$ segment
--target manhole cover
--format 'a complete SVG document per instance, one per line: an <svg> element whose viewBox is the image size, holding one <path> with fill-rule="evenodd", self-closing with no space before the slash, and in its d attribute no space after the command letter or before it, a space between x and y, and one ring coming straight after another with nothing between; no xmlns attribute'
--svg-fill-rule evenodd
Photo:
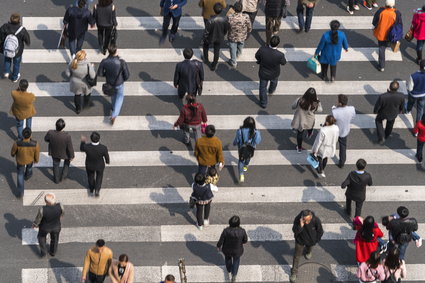
<svg viewBox="0 0 425 283"><path fill-rule="evenodd" d="M297 283L328 283L336 282L335 278L330 269L325 265L319 263L309 262L300 265L298 269Z"/></svg>

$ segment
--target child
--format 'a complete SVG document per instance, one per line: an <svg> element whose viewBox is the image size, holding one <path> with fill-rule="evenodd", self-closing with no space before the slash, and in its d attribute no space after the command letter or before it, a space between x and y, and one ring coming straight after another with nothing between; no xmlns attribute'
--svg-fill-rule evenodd
<svg viewBox="0 0 425 283"><path fill-rule="evenodd" d="M219 176L216 168L212 167L211 166L208 170L205 182L207 184L211 184L216 186L219 180Z"/></svg>

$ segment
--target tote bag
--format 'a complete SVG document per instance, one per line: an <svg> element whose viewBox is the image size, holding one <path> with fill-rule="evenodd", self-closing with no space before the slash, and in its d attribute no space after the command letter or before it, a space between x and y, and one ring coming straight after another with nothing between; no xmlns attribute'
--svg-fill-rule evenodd
<svg viewBox="0 0 425 283"><path fill-rule="evenodd" d="M321 73L321 65L318 59L319 58L312 56L314 57L309 58L307 62L307 67L315 73L317 74Z"/></svg>

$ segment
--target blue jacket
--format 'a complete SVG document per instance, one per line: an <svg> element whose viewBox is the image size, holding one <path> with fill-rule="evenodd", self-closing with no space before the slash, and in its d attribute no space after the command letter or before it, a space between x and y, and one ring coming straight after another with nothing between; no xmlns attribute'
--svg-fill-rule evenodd
<svg viewBox="0 0 425 283"><path fill-rule="evenodd" d="M340 59L341 55L342 47L346 50L348 49L348 43L345 35L343 31L338 31L338 40L337 44L332 44L331 37L331 30L323 34L319 44L316 50L315 55L320 55L319 61L323 64L329 64L335 66Z"/></svg>
<svg viewBox="0 0 425 283"><path fill-rule="evenodd" d="M182 15L182 6L184 6L187 2L187 0L161 0L160 5L161 8L163 8L163 14L166 15L171 12L173 17L178 17ZM170 11L170 7L174 5L178 5L177 9L171 10Z"/></svg>
<svg viewBox="0 0 425 283"><path fill-rule="evenodd" d="M248 142L255 148L261 141L261 135L259 131L257 130L255 130L255 134L253 138L251 139L249 139L249 128L241 128L243 129L238 129L236 133L236 136L233 142L233 145L237 145L239 149L243 145L242 140L242 134L243 136L243 140L246 144Z"/></svg>

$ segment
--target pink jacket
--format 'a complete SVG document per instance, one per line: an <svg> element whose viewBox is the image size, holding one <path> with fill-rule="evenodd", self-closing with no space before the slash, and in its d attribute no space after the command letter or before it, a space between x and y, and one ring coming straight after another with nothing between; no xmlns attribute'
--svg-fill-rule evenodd
<svg viewBox="0 0 425 283"><path fill-rule="evenodd" d="M363 282L372 282L376 280L377 280L381 281L385 279L385 271L382 265L380 263L376 269L370 268L368 264L366 262L362 262L358 268L357 273L357 278L358 278Z"/></svg>
<svg viewBox="0 0 425 283"><path fill-rule="evenodd" d="M413 33L414 38L415 38L418 40L425 40L425 11L424 13L420 7L419 9L415 10L413 17L412 23Z"/></svg>

